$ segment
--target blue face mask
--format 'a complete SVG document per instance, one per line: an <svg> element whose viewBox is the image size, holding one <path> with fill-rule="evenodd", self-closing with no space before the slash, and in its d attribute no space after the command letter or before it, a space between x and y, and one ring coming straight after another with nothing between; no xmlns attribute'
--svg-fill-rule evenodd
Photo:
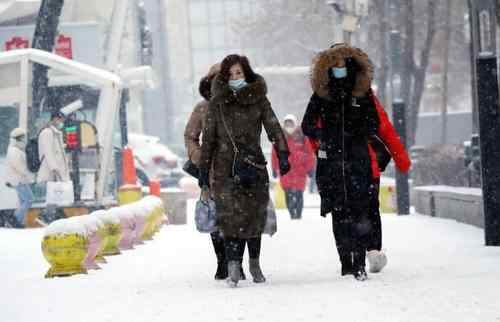
<svg viewBox="0 0 500 322"><path fill-rule="evenodd" d="M237 90L239 90L248 85L244 78L236 80L229 80L229 85L232 89Z"/></svg>
<svg viewBox="0 0 500 322"><path fill-rule="evenodd" d="M334 67L330 69L332 73L335 78L339 79L347 77L347 69L346 67L336 68L338 67Z"/></svg>

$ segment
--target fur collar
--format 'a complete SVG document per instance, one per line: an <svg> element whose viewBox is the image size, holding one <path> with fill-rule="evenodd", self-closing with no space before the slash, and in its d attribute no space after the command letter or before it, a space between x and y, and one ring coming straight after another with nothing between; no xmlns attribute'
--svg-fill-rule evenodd
<svg viewBox="0 0 500 322"><path fill-rule="evenodd" d="M367 54L362 51L361 49L342 44L321 52L314 58L311 70L311 85L314 92L319 96L323 98L329 98L329 88L328 90L329 79L328 70L332 67L339 61L349 57L352 57L359 65L361 69L358 73L356 83L352 92L352 95L356 97L364 97L370 89L373 76L373 66Z"/></svg>
<svg viewBox="0 0 500 322"><path fill-rule="evenodd" d="M265 81L263 77L257 74L257 79L240 90L235 92L229 87L228 83L223 80L221 75L217 75L212 84L212 89L213 101L217 103L225 102L226 103L236 100L236 102L240 103L244 105L250 105L256 103L266 96L267 92L267 86Z"/></svg>
<svg viewBox="0 0 500 322"><path fill-rule="evenodd" d="M202 97L207 101L209 101L211 96L211 90L212 82L215 77L220 71L221 65L219 64L214 64L210 69L207 75L203 77L200 81L199 86L199 92Z"/></svg>

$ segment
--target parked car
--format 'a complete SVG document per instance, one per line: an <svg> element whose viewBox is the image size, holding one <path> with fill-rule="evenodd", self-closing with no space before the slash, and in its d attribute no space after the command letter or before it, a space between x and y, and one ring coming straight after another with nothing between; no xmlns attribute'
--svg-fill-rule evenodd
<svg viewBox="0 0 500 322"><path fill-rule="evenodd" d="M181 166L181 161L180 157L171 151L167 146L160 142L160 138L141 134L131 133L129 136L129 144L133 150L136 163L136 167L140 183L144 185L149 184L149 180L154 179L159 180L162 187L177 187L181 178L185 176Z"/></svg>

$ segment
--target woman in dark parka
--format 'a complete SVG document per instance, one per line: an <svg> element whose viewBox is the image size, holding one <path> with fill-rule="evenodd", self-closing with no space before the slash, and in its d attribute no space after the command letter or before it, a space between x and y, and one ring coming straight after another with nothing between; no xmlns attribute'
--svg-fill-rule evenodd
<svg viewBox="0 0 500 322"><path fill-rule="evenodd" d="M372 178L372 170L369 143L369 138L378 132L379 122L377 111L369 95L373 69L368 56L360 50L344 44L340 44L318 54L313 64L311 82L314 93L311 98L302 123L302 128L305 135L321 143L318 151L316 180L321 198L321 216L332 213L333 221L333 228L339 256L342 266L342 275L352 274L358 280L366 280L365 261L367 248L372 227L369 219L372 196L376 193ZM318 127L318 121L322 126Z"/></svg>
<svg viewBox="0 0 500 322"><path fill-rule="evenodd" d="M215 200L219 228L225 240L226 256L228 262L229 284L235 287L240 279L240 269L245 243L248 242L250 271L255 282L265 282L259 263L261 238L266 222L269 199L269 177L265 167L266 161L260 145L263 126L266 130L269 139L274 145L280 158L280 169L283 174L288 172L290 168L288 161L289 152L285 136L266 96L267 87L264 79L253 72L246 56L230 55L222 61L220 74L213 81L211 99L203 132L203 141L201 149L200 173L199 184L201 188L209 186ZM253 163L251 170L255 176L243 182L237 179L241 177L235 170L236 161L248 158Z"/></svg>

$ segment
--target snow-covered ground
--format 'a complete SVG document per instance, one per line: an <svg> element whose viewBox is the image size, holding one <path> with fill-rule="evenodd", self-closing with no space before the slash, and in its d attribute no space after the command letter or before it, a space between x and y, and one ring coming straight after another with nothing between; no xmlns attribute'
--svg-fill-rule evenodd
<svg viewBox="0 0 500 322"><path fill-rule="evenodd" d="M112 322L217 321L286 321L363 321L400 322L409 321L500 322L500 248L483 247L483 230L451 221L415 215L404 217L384 215L384 242L389 258L389 266L380 274L371 274L369 282L361 283L350 277L341 278L331 229L331 220L319 218L318 209L308 208L301 222L291 222L286 212L279 212L279 231L273 238L263 237L262 265L269 282L260 286L245 281L236 289L228 289L224 282L214 282L215 261L209 236L197 233L192 225L165 227L154 240L116 257L111 257L101 271L91 271L88 275L46 280L43 276L48 267L40 251L41 230L14 230L0 229L0 275L4 279L0 288L0 321L11 322Z"/></svg>

